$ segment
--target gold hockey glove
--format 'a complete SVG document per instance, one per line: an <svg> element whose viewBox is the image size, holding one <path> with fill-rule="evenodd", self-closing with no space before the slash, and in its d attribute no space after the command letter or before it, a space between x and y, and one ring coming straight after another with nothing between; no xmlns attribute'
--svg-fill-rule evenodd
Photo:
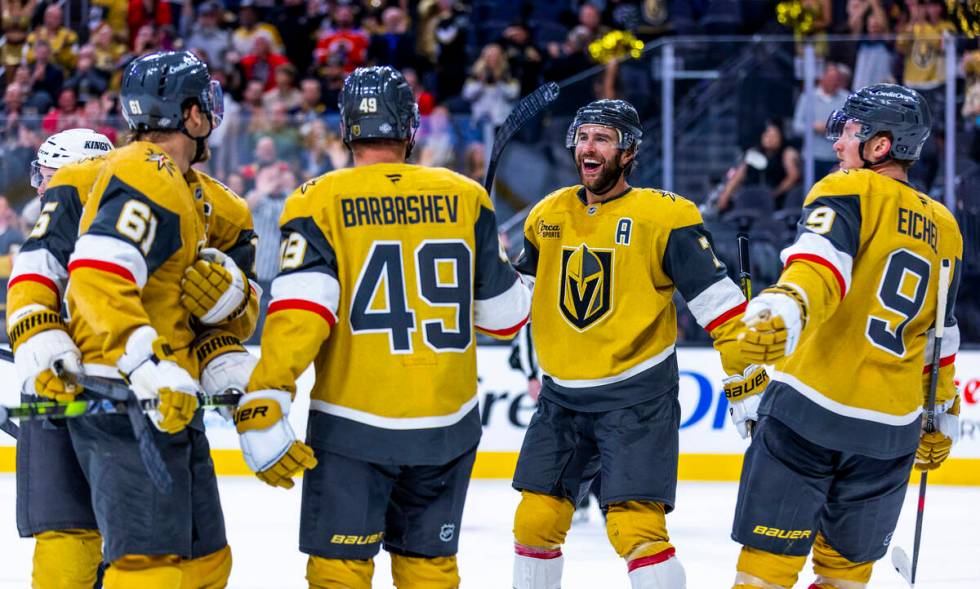
<svg viewBox="0 0 980 589"><path fill-rule="evenodd" d="M914 468L921 471L927 471L937 469L945 460L950 455L951 449L958 439L959 433L960 398L958 395L943 407L937 406L934 424L934 431L930 432L923 431L920 438L920 443L916 453ZM927 416L923 414L923 427Z"/></svg>
<svg viewBox="0 0 980 589"><path fill-rule="evenodd" d="M237 266L232 259L217 249L207 248L201 251L201 257L192 265L185 270L181 285L181 304L205 325L215 325L236 318L246 311L251 293L251 287L243 272Z"/></svg>
<svg viewBox="0 0 980 589"><path fill-rule="evenodd" d="M294 485L292 478L304 470L316 467L317 461L310 447L297 440L288 418L292 397L290 392L270 389L246 393L240 400L234 417L244 458L250 469L265 483L289 489Z"/></svg>

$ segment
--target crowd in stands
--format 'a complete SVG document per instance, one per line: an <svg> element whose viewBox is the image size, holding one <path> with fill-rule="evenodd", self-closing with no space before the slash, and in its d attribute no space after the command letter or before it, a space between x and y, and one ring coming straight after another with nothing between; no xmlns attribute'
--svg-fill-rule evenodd
<svg viewBox="0 0 980 589"><path fill-rule="evenodd" d="M391 65L406 73L423 115L411 161L448 167L481 181L486 164L485 146L519 99L546 81L561 81L597 66L588 45L612 30L626 30L645 42L668 34L789 34L776 20L776 0L569 0L565 2L462 0L95 0L83 3L43 0L4 0L0 54L0 255L14 252L36 217L27 170L38 146L50 134L73 127L95 128L118 144L126 142L117 99L122 70L137 56L160 50L183 48L198 53L225 89L225 118L210 140L213 156L206 169L248 200L260 238L259 279L267 280L276 272L278 235L276 224L285 196L305 179L352 164L340 136L337 100L345 75L361 65ZM723 216L761 188L777 209L798 208L803 194L802 138L811 134L817 179L837 163L822 130L827 114L842 104L850 89L881 81L903 82L925 94L938 114L942 110L946 72L943 42L934 35L954 29L942 0L799 0L815 17L809 37L817 40L821 71L814 100L814 124L804 120L802 99L771 108L772 117L757 117L740 159L707 202L707 210ZM612 68L585 83L563 89L562 115L596 97L634 98L643 115L656 113L654 68ZM960 72L966 74L960 121L972 140L969 157L980 162L980 60L975 41L965 41ZM936 190L941 143L936 139L915 171L915 182L925 190ZM838 44L818 41L826 34L863 35L861 42ZM522 139L564 141L561 133L543 133ZM942 117L937 115L937 138L942 137Z"/></svg>

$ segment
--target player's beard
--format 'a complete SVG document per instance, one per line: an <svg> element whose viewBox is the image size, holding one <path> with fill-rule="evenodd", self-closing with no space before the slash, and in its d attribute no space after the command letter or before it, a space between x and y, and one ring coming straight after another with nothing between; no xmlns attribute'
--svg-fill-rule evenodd
<svg viewBox="0 0 980 589"><path fill-rule="evenodd" d="M582 162L585 158L584 156L577 161L577 167L581 182L590 192L596 195L603 195L609 191L619 180L624 170L621 162L622 158L622 152L618 152L612 160L604 160L600 165L600 172L591 180L586 180L583 173ZM600 158L591 155L587 157Z"/></svg>

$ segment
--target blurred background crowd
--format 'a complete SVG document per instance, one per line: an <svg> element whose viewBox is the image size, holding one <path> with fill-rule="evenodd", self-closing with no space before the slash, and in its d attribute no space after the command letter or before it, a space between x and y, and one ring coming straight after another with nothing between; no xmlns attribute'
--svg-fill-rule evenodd
<svg viewBox="0 0 980 589"><path fill-rule="evenodd" d="M493 135L519 99L549 80L562 83L562 96L545 115L521 132L502 163L494 196L504 237L512 253L521 248L521 221L529 206L555 188L576 182L574 166L564 144L564 132L576 108L595 98L625 98L637 105L645 124L645 140L632 183L664 187L664 157L671 157L672 189L700 204L722 257L734 268L734 231L747 230L753 234L753 269L760 284L777 277L779 249L791 238L805 191L803 145L808 145L816 180L833 169L837 161L822 129L828 113L841 106L850 91L876 82L900 82L925 94L935 112L933 137L911 175L915 186L939 199L954 187L956 212L968 233L965 272L958 310L965 342L980 342L980 272L978 219L980 215L980 68L974 0L160 0L3 0L0 54L0 277L9 271L10 260L37 217L39 207L28 179L29 164L42 141L52 133L75 127L98 129L118 145L127 141L116 98L122 71L137 56L164 49L191 49L202 58L225 89L225 120L209 139L214 157L203 167L249 201L261 241L256 270L261 281L271 280L278 266L278 219L285 197L304 180L352 164L340 137L337 100L345 75L360 65L390 65L402 70L414 90L422 117L411 162L449 167L482 182ZM610 35L624 34L647 44L641 55L624 61L612 59ZM813 95L804 101L803 46L813 46L817 61ZM674 150L665 155L661 135L664 100L671 100ZM944 121L947 82L955 87L955 127L947 130ZM671 93L662 86L667 46L673 50ZM706 337L687 319L682 322L682 337L693 342ZM945 178L945 157L956 157L955 178ZM948 43L955 43L955 65L947 64ZM955 153L944 153L948 133L955 139Z"/></svg>

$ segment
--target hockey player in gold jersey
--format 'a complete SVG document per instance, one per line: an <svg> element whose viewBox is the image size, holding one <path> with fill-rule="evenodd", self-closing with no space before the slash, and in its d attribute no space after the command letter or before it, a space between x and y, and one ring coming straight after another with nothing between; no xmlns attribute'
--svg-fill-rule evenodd
<svg viewBox="0 0 980 589"><path fill-rule="evenodd" d="M102 546L90 500L90 490L73 451L67 429L62 422L23 422L18 440L18 529L22 536L35 538L33 587L88 588L94 585L102 558ZM81 212L105 159L100 157L113 147L106 137L86 129L74 129L51 136L39 149L38 160L32 168L32 180L42 201L42 214L16 260L8 287L8 311L11 317L21 317L9 327L13 328L39 310L59 311L66 284L68 260L74 249ZM191 169L186 176L192 189L202 186L205 206L208 245L230 256L239 267L250 269L254 262L254 233L246 202L206 175ZM72 391L50 369L57 359L70 374L81 371L78 351L65 330L54 326L15 346L15 359L28 399L35 394L61 401L71 400L81 389L76 385ZM241 350L234 335L244 338L251 334L258 307L258 297L252 295L242 316L226 318L219 331L212 331L201 325L202 334L195 345L202 372L202 383L207 393L222 392L228 383L221 380L223 366ZM195 277L189 272L183 283L186 292Z"/></svg>
<svg viewBox="0 0 980 589"><path fill-rule="evenodd" d="M272 297L262 335L262 353L236 414L245 460L264 482L289 488L296 473L313 466L304 476L299 549L308 554L307 579L311 588L339 587L369 589L373 573L373 558L381 546L391 553L393 579L397 587L458 588L456 557L462 509L481 429L476 393L476 331L509 338L526 322L530 296L499 245L493 207L482 186L452 171L405 164L419 119L412 91L401 74L389 67L358 68L346 79L340 101L343 138L353 152L355 168L335 171L306 182L288 198L282 218L281 271L272 283ZM287 420L297 377L312 361L315 373L306 445L296 440Z"/></svg>
<svg viewBox="0 0 980 589"><path fill-rule="evenodd" d="M907 184L907 172L930 134L930 115L926 101L912 89L879 83L850 95L841 111L833 112L826 125L842 168L815 184L806 199L795 243L781 253L785 266L777 284L763 291L747 308L739 348L751 361L776 364L768 390L735 403L732 410L744 420L759 420L743 466L732 537L743 545L734 586L739 589L772 589L793 587L812 547L815 580L810 589L860 589L868 585L874 562L884 556L899 516L911 468L938 468L958 435L959 398L952 378L959 337L952 309L959 280L963 244L957 222L946 208ZM941 354L940 380L937 389L937 432L920 432L932 352L930 347L940 263L944 258L954 262Z"/></svg>
<svg viewBox="0 0 980 589"><path fill-rule="evenodd" d="M555 589L560 586L563 560L561 549L576 505L594 477L601 477L601 505L606 508L609 541L626 563L633 589L679 589L685 587L685 574L667 533L665 515L673 509L676 489L679 417L677 364L675 356L676 312L671 296L678 290L701 326L713 337L727 375L726 390L733 398L766 384L767 376L762 367L746 364L739 356L734 334L746 300L712 251L710 239L694 203L667 191L630 187L626 179L635 159L643 131L636 110L623 100L599 100L580 109L568 130L566 145L572 151L583 184L554 191L535 206L524 224L525 247L517 269L534 283L531 325L543 379L538 408L526 433L512 485L523 493L514 522L515 552L513 586L517 589Z"/></svg>
<svg viewBox="0 0 980 589"><path fill-rule="evenodd" d="M71 420L68 427L81 469L92 486L91 501L109 565L105 578L105 587L224 587L230 572L231 554L226 541L215 476L197 402L199 366L191 347L196 337L193 311L207 303L230 318L244 311L248 294L243 277L227 281L236 292L228 296L185 291L189 269L198 269L199 256L207 242L204 191L192 191L185 176L191 164L206 158L206 138L221 119L220 86L211 81L205 65L190 52L161 52L136 59L124 75L121 95L123 110L136 141L107 155L82 211L78 238L68 265L71 278L67 293L70 334L78 346L86 374L116 377L121 373L138 398L159 400L158 410L150 413L149 421L161 431L153 436L174 482L170 494L161 492L148 482L128 420L120 415Z"/></svg>

